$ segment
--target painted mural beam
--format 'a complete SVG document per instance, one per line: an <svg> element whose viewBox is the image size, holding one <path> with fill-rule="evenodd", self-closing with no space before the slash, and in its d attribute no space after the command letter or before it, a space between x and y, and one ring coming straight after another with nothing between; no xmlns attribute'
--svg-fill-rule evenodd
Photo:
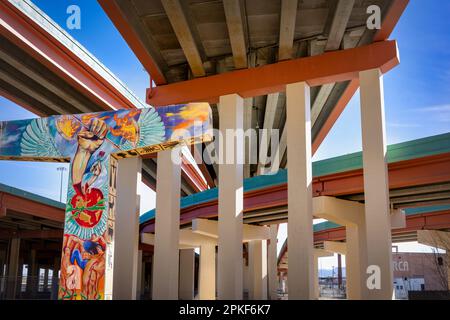
<svg viewBox="0 0 450 320"><path fill-rule="evenodd" d="M105 279L111 279L112 267L111 259L114 245L114 231L116 199L116 174L118 162L121 158L144 156L185 144L189 145L212 140L212 123L210 106L206 103L193 103L189 104L164 107L157 110L153 108L111 111L87 114L53 116L46 118L0 122L0 160L15 160L61 162L70 162L69 182L66 208L59 294L59 299L105 299Z"/></svg>

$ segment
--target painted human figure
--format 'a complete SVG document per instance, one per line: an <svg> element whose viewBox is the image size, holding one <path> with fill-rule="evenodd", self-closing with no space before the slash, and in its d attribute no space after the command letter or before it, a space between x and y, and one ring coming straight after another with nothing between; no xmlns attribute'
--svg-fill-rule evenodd
<svg viewBox="0 0 450 320"><path fill-rule="evenodd" d="M72 162L72 180L73 188L76 193L70 201L73 208L78 209L76 219L77 223L82 226L88 228L93 227L100 219L102 211L99 207L100 201L104 201L104 196L99 189L90 187L101 173L101 163L98 161L93 164L91 168L92 177L83 185L83 179L90 159L92 155L104 142L108 128L104 121L93 118L88 128L83 128L78 134L78 147ZM87 208L93 208L91 211Z"/></svg>
<svg viewBox="0 0 450 320"><path fill-rule="evenodd" d="M87 167L93 153L97 151L103 143L107 132L107 126L104 121L94 118L87 127L82 129L78 134L78 146L72 162L72 181L75 194L70 201L74 209L76 209L76 222L86 227L91 227L99 221L103 210L98 208L98 202L105 200L102 193L99 189L91 187L101 173L102 167L100 160L96 161L91 167L90 171L92 175L83 185L83 178L86 172ZM65 273L62 277L65 285L68 290L81 290L82 298L92 299L96 299L98 295L98 282L104 272L105 264L103 256L105 251L106 246L103 236L98 236L93 234L89 240L83 240L73 235L66 235L64 245L63 243L64 252L62 266Z"/></svg>

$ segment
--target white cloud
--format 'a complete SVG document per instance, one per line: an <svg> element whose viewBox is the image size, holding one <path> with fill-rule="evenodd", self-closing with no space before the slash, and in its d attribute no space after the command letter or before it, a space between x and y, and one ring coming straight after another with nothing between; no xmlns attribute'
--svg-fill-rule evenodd
<svg viewBox="0 0 450 320"><path fill-rule="evenodd" d="M444 105L429 106L418 109L419 112L422 112L431 113L432 118L440 122L450 122L450 104L442 104Z"/></svg>
<svg viewBox="0 0 450 320"><path fill-rule="evenodd" d="M415 123L408 123L392 122L388 122L388 126L390 127L397 128L417 128L422 127L422 125Z"/></svg>
<svg viewBox="0 0 450 320"><path fill-rule="evenodd" d="M0 148L6 147L9 144L13 142L17 141L18 137L19 139L20 134L15 134L17 135L1 135L0 140Z"/></svg>

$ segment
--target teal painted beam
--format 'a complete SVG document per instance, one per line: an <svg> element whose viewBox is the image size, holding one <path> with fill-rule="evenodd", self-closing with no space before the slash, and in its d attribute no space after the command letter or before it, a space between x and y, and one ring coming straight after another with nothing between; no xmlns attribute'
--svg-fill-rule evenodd
<svg viewBox="0 0 450 320"><path fill-rule="evenodd" d="M450 152L450 133L438 135L424 138L396 144L387 147L387 162L391 163L446 153ZM362 152L353 153L328 159L317 161L312 164L313 168L313 176L316 177L360 169L362 168ZM258 190L287 183L287 169L280 169L275 175L265 175L244 179L244 192ZM180 207L181 209L215 200L218 196L218 192L217 188L213 188L200 193L190 195L181 199ZM140 217L140 223L144 223L154 218L155 213L154 209L147 212Z"/></svg>

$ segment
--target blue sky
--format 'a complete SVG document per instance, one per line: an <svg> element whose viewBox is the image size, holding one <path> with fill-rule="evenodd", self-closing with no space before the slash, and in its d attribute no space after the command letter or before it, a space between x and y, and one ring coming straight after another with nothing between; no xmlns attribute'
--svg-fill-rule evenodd
<svg viewBox="0 0 450 320"><path fill-rule="evenodd" d="M450 1L424 1L412 0L391 37L399 42L401 64L384 77L387 136L389 144L425 137L450 131L450 43L449 39L450 21L447 16L450 12ZM143 100L149 80L148 76L139 62L96 1L90 0L34 0L33 2L66 30L66 9L69 5L76 4L81 8L81 30L67 30L76 39L100 60ZM59 199L59 174L56 169L60 164L27 163L0 161L0 182L55 199ZM314 160L327 158L361 150L361 135L359 105L359 94L356 94L316 154ZM0 121L35 117L34 115L3 98L0 98ZM154 193L145 188L140 211L146 211L154 206ZM64 187L68 180L65 176Z"/></svg>

